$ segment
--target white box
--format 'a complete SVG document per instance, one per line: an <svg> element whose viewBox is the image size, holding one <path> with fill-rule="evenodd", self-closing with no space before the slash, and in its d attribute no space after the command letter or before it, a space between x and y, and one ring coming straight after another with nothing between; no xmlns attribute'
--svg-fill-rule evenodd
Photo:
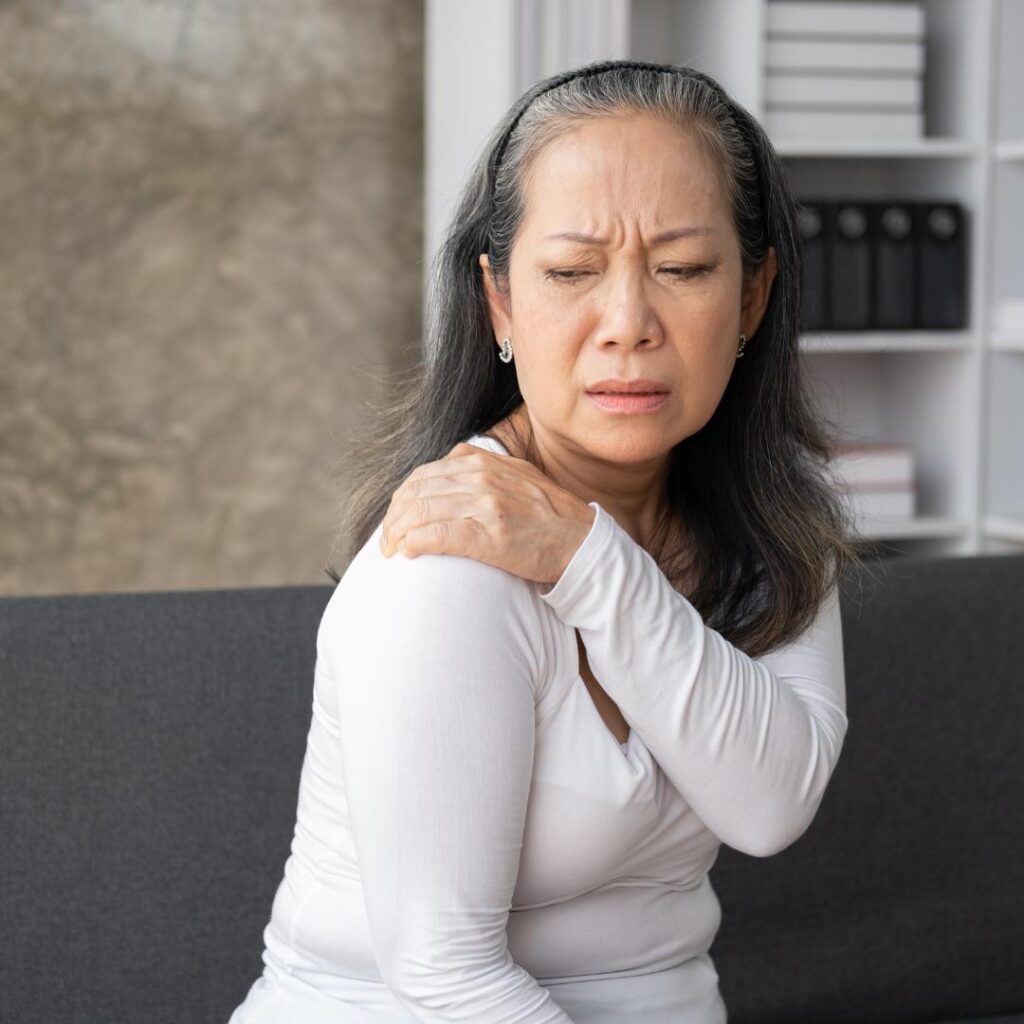
<svg viewBox="0 0 1024 1024"><path fill-rule="evenodd" d="M888 491L854 491L841 494L860 529L874 524L880 520L914 518L916 506L916 492L910 489Z"/></svg>
<svg viewBox="0 0 1024 1024"><path fill-rule="evenodd" d="M921 3L901 2L800 2L796 0L769 0L767 7L766 24L769 35L830 35L923 39L925 32L925 13Z"/></svg>
<svg viewBox="0 0 1024 1024"><path fill-rule="evenodd" d="M924 112L874 110L870 111L823 109L768 108L764 120L764 128L772 138L789 141L808 139L863 138L886 139L918 139L924 137Z"/></svg>
<svg viewBox="0 0 1024 1024"><path fill-rule="evenodd" d="M859 108L889 107L907 110L919 110L923 108L923 79L919 77L769 73L766 77L766 104L772 107L794 106L803 108L828 107L848 107Z"/></svg>
<svg viewBox="0 0 1024 1024"><path fill-rule="evenodd" d="M835 74L850 73L880 73L920 77L925 71L925 54L923 42L848 41L824 38L804 39L776 39L768 38L766 68L768 72L827 72Z"/></svg>
<svg viewBox="0 0 1024 1024"><path fill-rule="evenodd" d="M904 444L880 442L841 442L833 448L828 463L828 470L838 484L848 489L864 490L906 488L911 486L914 478L914 457L912 448Z"/></svg>
<svg viewBox="0 0 1024 1024"><path fill-rule="evenodd" d="M992 330L1011 332L1024 330L1024 298L1007 298L998 302L993 308L992 321Z"/></svg>

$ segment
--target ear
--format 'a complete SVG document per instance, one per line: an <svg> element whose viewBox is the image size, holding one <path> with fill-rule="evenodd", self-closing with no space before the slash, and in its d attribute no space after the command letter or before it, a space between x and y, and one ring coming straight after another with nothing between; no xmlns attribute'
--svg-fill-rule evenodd
<svg viewBox="0 0 1024 1024"><path fill-rule="evenodd" d="M741 318L741 330L749 339L755 335L759 327L768 303L772 286L777 274L777 257L774 247L769 247L765 260L752 279L744 287L743 292Z"/></svg>
<svg viewBox="0 0 1024 1024"><path fill-rule="evenodd" d="M495 334L496 343L500 345L501 340L507 336L511 336L511 319L510 310L504 296L497 287L487 253L481 253L479 258L490 321Z"/></svg>

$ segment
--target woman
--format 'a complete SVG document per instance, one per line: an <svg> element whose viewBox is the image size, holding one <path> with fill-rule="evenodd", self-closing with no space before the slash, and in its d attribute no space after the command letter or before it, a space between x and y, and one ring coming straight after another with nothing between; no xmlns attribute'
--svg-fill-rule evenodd
<svg viewBox="0 0 1024 1024"><path fill-rule="evenodd" d="M777 157L761 128L708 77L685 67L608 60L551 78L530 89L496 129L467 186L435 268L427 358L382 422L345 516L354 555L330 598L318 630L313 709L292 848L265 933L264 970L230 1024L457 1021L533 1024L710 1024L727 1020L710 949L722 915L707 875L723 842L753 856L770 856L797 840L815 816L847 732L838 579L855 556L844 509L824 480L827 440L811 413L800 381L797 334L800 267L793 208Z"/></svg>

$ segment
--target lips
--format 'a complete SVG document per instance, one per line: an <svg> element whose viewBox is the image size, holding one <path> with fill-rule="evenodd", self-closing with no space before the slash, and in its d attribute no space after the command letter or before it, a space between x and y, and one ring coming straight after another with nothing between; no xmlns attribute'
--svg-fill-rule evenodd
<svg viewBox="0 0 1024 1024"><path fill-rule="evenodd" d="M665 394L670 390L667 386L655 380L642 378L633 380L610 379L599 381L587 389L587 393L596 394Z"/></svg>
<svg viewBox="0 0 1024 1024"><path fill-rule="evenodd" d="M607 392L593 391L587 393L587 397L596 405L604 410L618 414L627 413L644 413L658 411L667 405L669 397L668 392Z"/></svg>

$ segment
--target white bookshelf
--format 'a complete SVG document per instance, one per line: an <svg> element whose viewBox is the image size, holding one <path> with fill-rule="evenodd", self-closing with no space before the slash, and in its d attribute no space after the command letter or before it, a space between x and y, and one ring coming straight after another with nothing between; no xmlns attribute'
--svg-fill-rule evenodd
<svg viewBox="0 0 1024 1024"><path fill-rule="evenodd" d="M879 553L1024 553L1024 330L995 330L991 313L1000 299L1024 298L1024 90L1024 0L926 0L925 138L920 140L801 141L774 138L797 196L873 199L894 196L962 202L967 212L970 287L968 328L962 331L814 332L801 338L808 379L825 415L848 440L906 443L914 452L917 514L910 520L878 520L861 526L864 536L877 542ZM473 61L510 71L505 92L489 83L492 107L481 115L479 134L461 134L436 118L427 122L428 224L425 255L429 257L463 176L430 175L431 164L468 169L486 134L516 96L541 77L591 60L620 57L691 64L713 75L756 116L763 118L766 0L497 0L487 5L513 27L509 33L477 33ZM473 0L428 0L428 34L438 55L427 74L427 95L435 110L465 103L467 83L460 70ZM459 27L461 43L440 38L447 19Z"/></svg>

